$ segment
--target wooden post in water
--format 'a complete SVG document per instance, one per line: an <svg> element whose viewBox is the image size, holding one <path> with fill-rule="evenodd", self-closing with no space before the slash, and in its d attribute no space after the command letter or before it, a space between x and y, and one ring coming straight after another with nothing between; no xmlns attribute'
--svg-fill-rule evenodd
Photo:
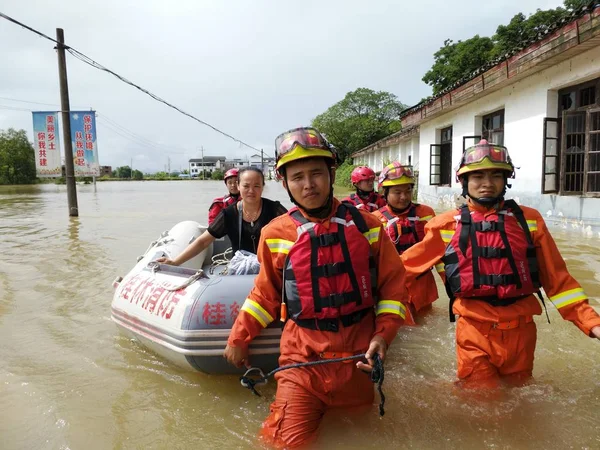
<svg viewBox="0 0 600 450"><path fill-rule="evenodd" d="M63 140L65 159L65 172L68 201L69 216L78 217L78 207L76 187L74 171L73 155L71 135L70 112L70 106L68 88L64 39L64 31L60 28L56 28L56 34L58 43L56 48L58 56L59 79L61 103L61 113L63 129Z"/></svg>

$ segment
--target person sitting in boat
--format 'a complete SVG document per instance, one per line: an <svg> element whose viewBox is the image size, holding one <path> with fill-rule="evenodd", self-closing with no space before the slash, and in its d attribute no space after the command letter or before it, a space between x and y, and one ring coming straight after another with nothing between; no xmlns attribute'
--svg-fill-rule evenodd
<svg viewBox="0 0 600 450"><path fill-rule="evenodd" d="M382 361L388 348L405 319L407 294L404 284L404 270L396 251L379 221L369 213L338 201L333 194L336 156L323 136L315 128L297 128L281 134L276 140L276 167L283 179L283 185L296 207L271 222L262 232L258 250L258 259L262 263L254 287L246 299L232 328L224 355L229 362L238 367L249 366L248 345L262 330L279 317L285 322L280 343L280 366L366 354L366 361L355 364L335 363L283 371L276 374L277 384L276 398L260 433L268 442L277 446L295 447L310 443L314 438L325 411L330 408L372 404L375 390L369 376L362 372L373 370L377 354Z"/></svg>
<svg viewBox="0 0 600 450"><path fill-rule="evenodd" d="M342 201L350 204L360 209L364 209L369 212L375 211L385 206L386 202L385 198L374 190L375 173L371 168L364 166L359 166L354 169L351 174L351 181L357 191L342 200Z"/></svg>
<svg viewBox="0 0 600 450"><path fill-rule="evenodd" d="M164 257L156 261L164 264L179 265L198 255L215 240L227 235L231 242L234 254L237 250L244 250L256 254L262 228L276 217L286 213L287 209L277 201L273 201L266 198L261 198L265 182L263 172L259 169L252 166L239 170L238 185L241 197L241 201L226 208L222 211L204 233L191 243L182 253L172 260Z"/></svg>
<svg viewBox="0 0 600 450"><path fill-rule="evenodd" d="M240 199L240 194L238 186L238 181L239 169L233 168L225 172L224 178L223 178L229 192L228 195L214 199L209 208L208 219L208 224L211 225L222 210L231 205L236 203Z"/></svg>
<svg viewBox="0 0 600 450"><path fill-rule="evenodd" d="M387 234L395 245L397 251L400 256L411 247L422 240L425 234L425 224L435 216L433 209L426 205L412 203L413 190L415 179L411 168L394 161L386 166L382 171L379 178L379 186L383 188L383 195L388 205L372 213L385 225ZM438 297L437 285L431 270L427 270L410 285L407 285L410 299L409 306L412 318L407 317L407 323L411 324L419 311L431 310L431 305ZM436 264L436 269L442 270L443 264Z"/></svg>

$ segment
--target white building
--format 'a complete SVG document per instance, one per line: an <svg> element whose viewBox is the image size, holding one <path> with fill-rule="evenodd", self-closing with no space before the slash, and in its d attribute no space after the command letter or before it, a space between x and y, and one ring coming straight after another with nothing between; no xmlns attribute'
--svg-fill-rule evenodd
<svg viewBox="0 0 600 450"><path fill-rule="evenodd" d="M195 158L189 160L189 172L191 177L195 178L202 175L200 175L203 171L212 173L216 170L224 170L226 158L223 156L206 156L202 158Z"/></svg>
<svg viewBox="0 0 600 450"><path fill-rule="evenodd" d="M434 206L450 206L461 189L454 175L464 149L482 138L506 146L518 170L507 196L517 198L521 204L533 206L550 217L562 216L593 225L600 224L600 4L592 10L585 9L573 14L569 20L554 25L547 34L506 58L482 68L471 76L437 96L404 111L401 116L403 130L354 154L354 163L367 164L377 171L381 169L383 160L398 159L405 164L411 164L419 170L419 200Z"/></svg>

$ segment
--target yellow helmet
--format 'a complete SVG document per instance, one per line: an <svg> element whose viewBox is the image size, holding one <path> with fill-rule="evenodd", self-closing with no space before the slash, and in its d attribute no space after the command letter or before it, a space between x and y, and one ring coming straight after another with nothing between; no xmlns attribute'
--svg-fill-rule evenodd
<svg viewBox="0 0 600 450"><path fill-rule="evenodd" d="M493 169L506 171L510 173L509 177L514 178L514 166L508 152L507 147L489 143L483 138L477 145L467 148L463 155L458 169L456 173L457 179L462 175L471 172L480 170Z"/></svg>
<svg viewBox="0 0 600 450"><path fill-rule="evenodd" d="M276 151L276 169L278 170L289 162L305 158L318 157L322 157L330 159L336 163L336 154L333 148L319 131L310 127L302 127L287 131L278 136L275 141Z"/></svg>
<svg viewBox="0 0 600 450"><path fill-rule="evenodd" d="M385 187L406 184L416 184L412 170L409 166L403 166L398 161L394 161L386 166L382 171L379 177L379 187Z"/></svg>

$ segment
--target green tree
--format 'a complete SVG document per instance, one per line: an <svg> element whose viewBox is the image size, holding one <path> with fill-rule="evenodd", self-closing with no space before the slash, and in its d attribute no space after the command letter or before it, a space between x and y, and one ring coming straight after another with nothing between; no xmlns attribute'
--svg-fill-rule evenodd
<svg viewBox="0 0 600 450"><path fill-rule="evenodd" d="M216 169L213 173L212 171L211 178L213 180L222 180L224 175L224 172L220 170Z"/></svg>
<svg viewBox="0 0 600 450"><path fill-rule="evenodd" d="M133 170L132 177L135 180L143 180L144 178L144 176L142 172L138 170Z"/></svg>
<svg viewBox="0 0 600 450"><path fill-rule="evenodd" d="M591 4L590 0L565 0L564 3L563 3L567 11L571 12L585 5L590 4Z"/></svg>
<svg viewBox="0 0 600 450"><path fill-rule="evenodd" d="M481 37L477 34L473 38L463 41L459 41L455 43L449 39L444 42L444 46L439 49L434 55L434 63L432 67L421 80L432 86L434 95L449 87L462 78L468 75L485 64L490 61L494 45L491 39L487 37Z"/></svg>
<svg viewBox="0 0 600 450"><path fill-rule="evenodd" d="M11 128L6 131L0 131L0 184L26 184L34 182L36 178L35 153L33 146L29 141L25 130L16 130Z"/></svg>
<svg viewBox="0 0 600 450"><path fill-rule="evenodd" d="M338 150L341 159L345 160L350 154L363 148L390 134L400 130L401 126L398 118L401 111L406 108L397 98L394 94L383 91L375 91L365 88L359 88L354 91L347 93L344 98L313 119L312 125L326 135L328 139Z"/></svg>
<svg viewBox="0 0 600 450"><path fill-rule="evenodd" d="M116 177L119 178L123 179L127 179L131 178L132 172L130 167L128 166L122 166L116 168Z"/></svg>
<svg viewBox="0 0 600 450"><path fill-rule="evenodd" d="M554 24L567 13L563 8L559 7L555 9L543 10L538 9L534 14L527 17L522 13L517 14L511 20L508 25L499 25L493 38L495 44L492 53L492 57L503 56L519 48L525 43L530 41L540 34L545 32Z"/></svg>
<svg viewBox="0 0 600 450"><path fill-rule="evenodd" d="M561 19L580 7L593 4L593 0L564 0L564 8L560 7L548 10L539 10L528 16L522 13L516 14L507 25L499 25L493 38L483 37L477 35L470 39L454 43L451 39L447 39L444 44L434 55L434 63L430 70L425 74L422 80L433 88L433 94L436 95L476 70L497 58L501 58L540 36Z"/></svg>

